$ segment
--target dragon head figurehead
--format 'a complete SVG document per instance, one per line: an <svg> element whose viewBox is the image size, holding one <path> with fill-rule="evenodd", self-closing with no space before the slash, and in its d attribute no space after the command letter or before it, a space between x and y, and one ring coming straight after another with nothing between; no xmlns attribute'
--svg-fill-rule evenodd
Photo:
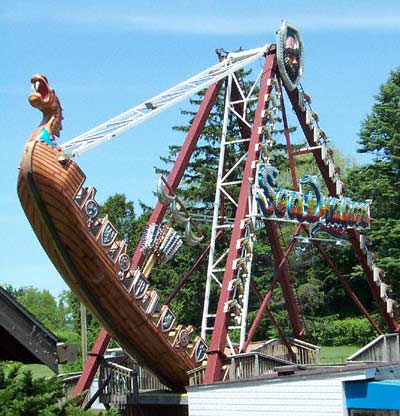
<svg viewBox="0 0 400 416"><path fill-rule="evenodd" d="M50 136L55 136L59 137L62 126L62 122L63 118L62 113L62 109L58 98L54 90L49 86L47 78L43 75L36 74L31 77L32 91L28 98L31 105L41 111L43 115L43 119L40 126L47 130Z"/></svg>

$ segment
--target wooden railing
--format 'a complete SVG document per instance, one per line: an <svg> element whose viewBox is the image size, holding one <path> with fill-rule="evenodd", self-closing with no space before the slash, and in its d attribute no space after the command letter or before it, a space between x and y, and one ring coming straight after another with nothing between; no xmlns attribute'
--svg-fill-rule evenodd
<svg viewBox="0 0 400 416"><path fill-rule="evenodd" d="M143 392L151 390L169 390L158 378L146 369L136 363L131 367L137 371L137 380L139 392Z"/></svg>
<svg viewBox="0 0 400 416"><path fill-rule="evenodd" d="M133 403L137 401L139 392L138 383L137 370L127 368L111 362L105 362L100 366L99 383L99 388L101 385L100 401L105 404L107 404L113 408L123 410L128 403Z"/></svg>
<svg viewBox="0 0 400 416"><path fill-rule="evenodd" d="M81 375L81 372L75 372L77 373L61 374L58 377L62 380L64 391L64 396L68 398L71 397L72 393L75 388L78 381Z"/></svg>
<svg viewBox="0 0 400 416"><path fill-rule="evenodd" d="M195 385L199 385L203 384L203 380L206 366L202 366L189 371L188 372L189 380L189 384L190 386Z"/></svg>
<svg viewBox="0 0 400 416"><path fill-rule="evenodd" d="M306 365L319 364L320 360L320 348L312 344L296 339L288 339L292 349L296 357L296 364L302 364ZM291 361L291 357L287 348L280 340L270 340L252 351L284 360Z"/></svg>
<svg viewBox="0 0 400 416"><path fill-rule="evenodd" d="M227 358L222 369L221 380L224 381L231 381L245 379L250 379L255 377L274 373L275 367L285 366L293 364L291 361L281 359L263 354L259 352L250 352L231 356ZM203 378L205 370L205 366L202 366L188 372L190 385L201 385L203 382Z"/></svg>
<svg viewBox="0 0 400 416"><path fill-rule="evenodd" d="M258 352L251 352L249 353L239 354L230 357L229 380L231 381L243 379L250 379L261 375L272 374L276 367L289 365L291 362L274 357L265 355Z"/></svg>
<svg viewBox="0 0 400 416"><path fill-rule="evenodd" d="M400 360L400 338L399 334L395 333L393 334L387 334L381 335L359 350L352 355L346 360L349 362L355 361L372 362L395 362Z"/></svg>

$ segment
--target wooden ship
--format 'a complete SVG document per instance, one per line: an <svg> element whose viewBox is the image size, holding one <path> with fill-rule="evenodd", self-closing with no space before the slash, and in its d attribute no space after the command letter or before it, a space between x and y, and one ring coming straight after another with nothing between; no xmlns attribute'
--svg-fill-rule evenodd
<svg viewBox="0 0 400 416"><path fill-rule="evenodd" d="M149 259L142 270L130 270L130 258L127 254L127 242L117 240L118 232L107 217L99 218L99 206L95 199L96 188L84 187L85 175L75 162L67 158L54 139L59 136L62 125L62 111L58 98L44 76L35 74L32 78L33 90L29 97L30 104L43 112L43 120L30 137L24 149L18 177L18 195L23 208L38 239L58 271L71 289L89 309L111 336L118 341L123 348L156 374L165 385L178 391L189 384L187 372L199 366L204 359L207 347L200 337L192 341L192 327L175 326L175 316L168 305L160 306L160 298L156 291L149 289L149 274L153 265L159 260L166 261L172 257L182 243L179 235L169 225L151 224L145 231L142 238L142 248Z"/></svg>

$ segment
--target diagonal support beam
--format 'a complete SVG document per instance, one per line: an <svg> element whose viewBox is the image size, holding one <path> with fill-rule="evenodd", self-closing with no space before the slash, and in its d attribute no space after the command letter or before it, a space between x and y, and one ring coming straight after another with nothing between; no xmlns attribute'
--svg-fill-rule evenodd
<svg viewBox="0 0 400 416"><path fill-rule="evenodd" d="M190 158L196 146L212 108L215 103L223 81L223 79L209 87L206 93L198 111L193 121L184 143L180 151L167 180L170 189L175 193L186 169L189 163ZM161 222L165 214L167 207L159 202L158 201L147 224L157 223ZM140 245L139 243L132 258L132 268L139 268L143 265L144 257L140 249Z"/></svg>
<svg viewBox="0 0 400 416"><path fill-rule="evenodd" d="M283 264L279 282L282 289L282 293L284 298L290 324L295 338L301 338L304 334L304 329L300 317L297 300L294 294L291 279L287 265L286 262ZM266 220L264 222L276 269L278 268L285 257L280 242L276 223ZM299 233L295 233L296 237Z"/></svg>
<svg viewBox="0 0 400 416"><path fill-rule="evenodd" d="M209 253L210 252L211 244L209 244L204 250L198 258L185 275L181 278L173 292L172 292L164 303L165 305L169 305L185 284L189 279L193 273L202 262ZM223 231L224 230L219 230L216 236L216 240L222 235Z"/></svg>
<svg viewBox="0 0 400 416"><path fill-rule="evenodd" d="M246 351L248 346L252 340L261 320L262 316L268 305L272 297L273 291L276 285L281 277L285 267L288 258L294 247L296 242L296 238L300 232L302 228L302 224L299 224L296 229L294 233L291 241L280 261L273 278L270 284L270 287L263 300L260 306L256 316L248 333L246 341L243 347L243 350Z"/></svg>
<svg viewBox="0 0 400 416"><path fill-rule="evenodd" d="M296 356L291 347L291 346L282 330L279 324L274 317L267 305L265 305L265 312L273 325L277 331L280 338L288 350L288 352L293 362L296 362ZM251 284L252 289L256 295L261 305L263 301L263 297L259 291L256 287L253 280L252 279ZM243 350L239 352L245 352L247 351Z"/></svg>
<svg viewBox="0 0 400 416"><path fill-rule="evenodd" d="M352 245L356 256L361 266L374 298L385 321L390 331L400 333L400 324L387 311L386 304L381 297L378 289L373 279L373 273L365 253L360 246L360 235L357 230L349 228L347 230L347 234ZM292 91L285 89L301 126L306 139L311 148L315 144L313 138L313 131L307 123L306 120L306 112L299 106L299 92L297 88ZM335 197L338 197L336 185L329 174L329 170L323 161L321 151L313 151L314 158L315 160L330 194Z"/></svg>
<svg viewBox="0 0 400 416"><path fill-rule="evenodd" d="M315 244L316 247L324 259L326 263L331 269L337 277L344 288L354 302L370 323L371 325L379 335L382 335L382 331L381 331L376 323L370 315L354 292L348 284L344 277L340 274L333 261L332 260L323 249L320 244Z"/></svg>
<svg viewBox="0 0 400 416"><path fill-rule="evenodd" d="M75 388L72 393L73 398L78 396L90 388L90 386L94 378L98 368L102 360L107 347L111 339L111 337L105 329L101 329L98 336L96 341L90 353L86 364Z"/></svg>
<svg viewBox="0 0 400 416"><path fill-rule="evenodd" d="M303 337L304 329L300 319L300 314L296 297L294 293L288 268L285 266L281 276L280 283L287 308L290 324L295 337L299 338ZM277 231L277 225L271 221L265 221L265 225L275 264L277 268L283 256L283 252ZM280 102L284 127L284 132L288 148L288 153L292 175L294 186L298 188L295 172L293 157L291 153L290 136L284 103L283 94L280 94ZM246 138L251 135L251 131L247 126L239 124L242 138ZM233 84L232 91L232 98L239 101L241 97L236 83ZM239 114L243 112L243 104L239 102L234 105ZM279 81L278 86L278 92L281 92L281 85Z"/></svg>

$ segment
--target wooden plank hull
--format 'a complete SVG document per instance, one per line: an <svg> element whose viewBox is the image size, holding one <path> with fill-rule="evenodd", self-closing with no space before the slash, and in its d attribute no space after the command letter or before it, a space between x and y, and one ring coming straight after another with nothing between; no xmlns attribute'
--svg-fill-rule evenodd
<svg viewBox="0 0 400 416"><path fill-rule="evenodd" d="M18 181L18 194L23 208L42 246L69 287L91 311L101 324L121 345L129 353L135 355L143 364L156 373L165 384L176 390L182 390L188 383L187 371L198 366L185 349L174 346L168 338L168 334L157 327L153 317L145 313L138 300L133 296L118 277L119 266L111 260L104 249L88 230L88 222L80 208L74 201L85 180L85 176L77 164L71 161L61 164L58 160L60 152L41 141L31 141L25 146Z"/></svg>

